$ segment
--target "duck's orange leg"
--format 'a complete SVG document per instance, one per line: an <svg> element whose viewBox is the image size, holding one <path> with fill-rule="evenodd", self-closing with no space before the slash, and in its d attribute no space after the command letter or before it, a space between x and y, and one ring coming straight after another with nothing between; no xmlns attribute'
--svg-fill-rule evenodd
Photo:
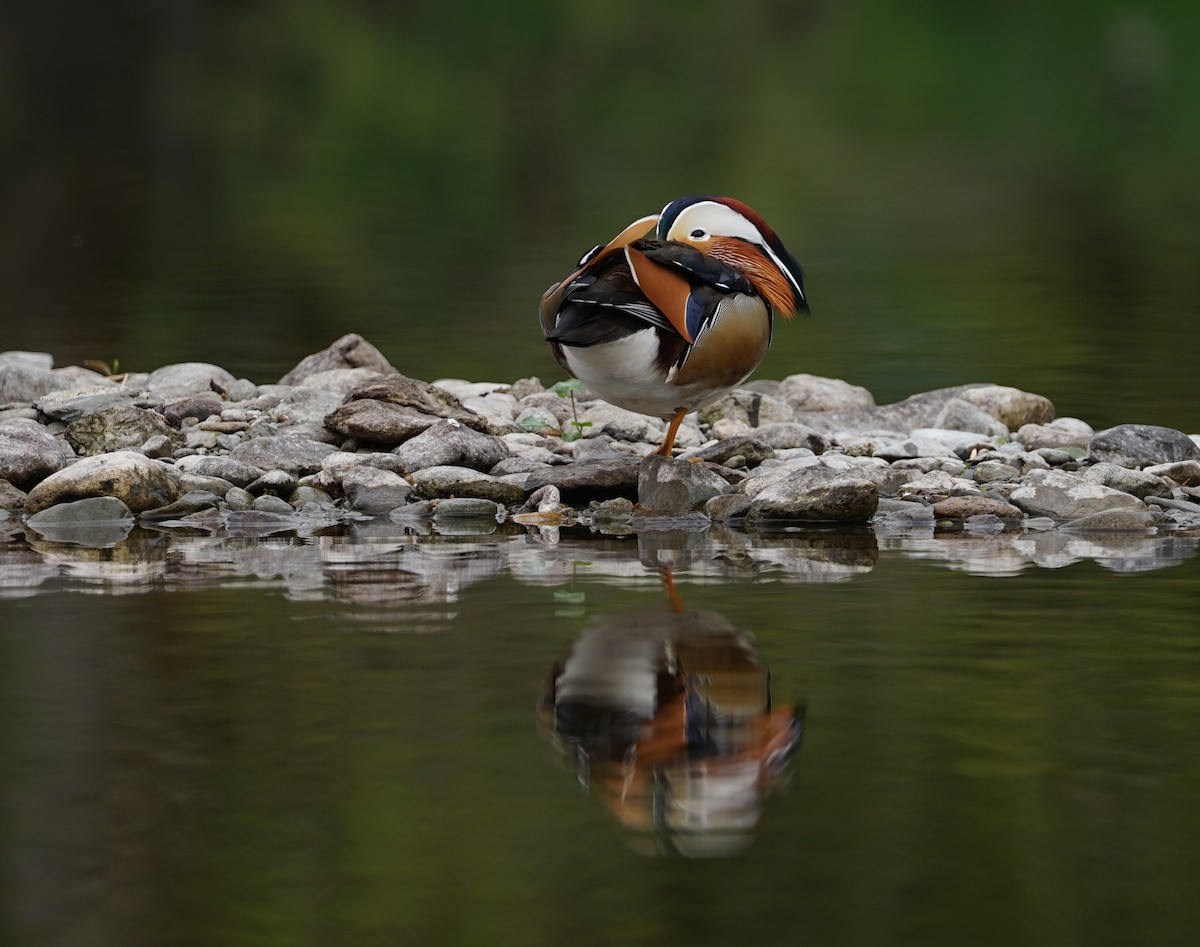
<svg viewBox="0 0 1200 947"><path fill-rule="evenodd" d="M653 453L666 457L670 457L673 448L673 444L679 428L685 416L686 412L686 408L678 408L671 420L666 435L662 443Z"/></svg>

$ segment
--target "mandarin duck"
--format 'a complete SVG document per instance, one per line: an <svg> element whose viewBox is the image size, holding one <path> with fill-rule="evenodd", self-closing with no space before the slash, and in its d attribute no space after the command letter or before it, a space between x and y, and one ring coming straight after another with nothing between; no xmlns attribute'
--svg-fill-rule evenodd
<svg viewBox="0 0 1200 947"><path fill-rule="evenodd" d="M687 196L668 203L661 213L636 220L608 243L586 253L570 276L546 290L538 310L546 340L561 367L601 398L619 407L669 421L667 434L655 453L668 457L684 415L712 403L745 380L760 363L770 346L775 313L787 318L808 310L801 268L766 222L748 206L729 197Z"/></svg>

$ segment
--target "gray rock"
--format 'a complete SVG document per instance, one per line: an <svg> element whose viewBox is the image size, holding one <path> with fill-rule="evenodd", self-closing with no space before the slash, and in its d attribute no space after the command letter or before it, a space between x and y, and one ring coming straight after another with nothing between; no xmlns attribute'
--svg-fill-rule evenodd
<svg viewBox="0 0 1200 947"><path fill-rule="evenodd" d="M83 459L47 477L31 490L26 500L25 509L27 513L35 513L54 505L85 498L106 496L119 498L135 513L163 506L177 499L180 493L179 472L164 462L152 460L135 451L119 451Z"/></svg>
<svg viewBox="0 0 1200 947"><path fill-rule="evenodd" d="M457 466L486 471L512 455L507 444L499 438L467 428L455 420L443 420L435 423L419 434L395 448L393 452L400 461L405 473L434 466Z"/></svg>
<svg viewBox="0 0 1200 947"><path fill-rule="evenodd" d="M987 460L980 463L971 468L971 473L976 483L985 484L1018 480L1019 476L1018 470L1013 466L1005 462L996 460Z"/></svg>
<svg viewBox="0 0 1200 947"><path fill-rule="evenodd" d="M960 398L979 408L1008 427L1034 421L1046 422L1054 418L1053 407L1048 399L1011 388L981 384L957 386L916 394L900 402L883 406L840 409L821 412L798 411L795 419L825 433L885 430L907 433L914 429L935 427L946 405L951 399Z"/></svg>
<svg viewBox="0 0 1200 947"><path fill-rule="evenodd" d="M795 420L795 409L786 401L748 388L738 388L726 395L718 401L702 409L699 414L701 424L711 426L722 420L741 422L752 428L771 422L791 422Z"/></svg>
<svg viewBox="0 0 1200 947"><path fill-rule="evenodd" d="M162 507L144 511L139 514L139 519L153 521L176 519L204 510L218 507L222 497L210 491L189 491L181 496L176 500Z"/></svg>
<svg viewBox="0 0 1200 947"><path fill-rule="evenodd" d="M0 511L23 509L27 495L25 492L5 479L0 479Z"/></svg>
<svg viewBox="0 0 1200 947"><path fill-rule="evenodd" d="M250 509L255 499L253 495L241 487L235 486L226 492L224 499L226 504L230 510L237 511L244 511Z"/></svg>
<svg viewBox="0 0 1200 947"><path fill-rule="evenodd" d="M1029 450L1036 450L1040 448L1062 448L1066 447L1086 449L1094 432L1089 424L1074 418L1058 418L1049 424L1024 424L1016 431L1016 439Z"/></svg>
<svg viewBox="0 0 1200 947"><path fill-rule="evenodd" d="M1194 460L1187 460L1153 465L1143 468L1143 473L1169 479L1180 485L1189 486L1200 484L1200 461Z"/></svg>
<svg viewBox="0 0 1200 947"><path fill-rule="evenodd" d="M47 540L92 548L112 547L126 539L134 523L132 512L121 500L110 497L93 497L51 506L28 518L27 525Z"/></svg>
<svg viewBox="0 0 1200 947"><path fill-rule="evenodd" d="M324 426L324 419L341 405L344 394L331 390L312 388L305 386L298 386L291 389L269 412L269 416L283 425L309 424L315 426ZM372 373L369 378L380 377Z"/></svg>
<svg viewBox="0 0 1200 947"><path fill-rule="evenodd" d="M701 464L652 455L644 459L639 467L638 500L642 511L649 513L676 513L697 510L713 497L724 494L728 486L726 480Z"/></svg>
<svg viewBox="0 0 1200 947"><path fill-rule="evenodd" d="M34 528L40 530L47 525L60 526L77 524L133 522L133 513L123 501L114 497L91 497L57 504L46 508L29 517L27 523Z"/></svg>
<svg viewBox="0 0 1200 947"><path fill-rule="evenodd" d="M172 458L178 448L170 436L165 434L159 434L150 436L138 449L149 458Z"/></svg>
<svg viewBox="0 0 1200 947"><path fill-rule="evenodd" d="M868 523L877 512L879 497L873 483L853 472L837 471L822 467L809 467L796 472L792 477L778 481L755 494L746 515L747 524L759 524L779 520Z"/></svg>
<svg viewBox="0 0 1200 947"><path fill-rule="evenodd" d="M258 393L258 386L248 379L240 378L225 388L225 395L230 403L241 403L257 397Z"/></svg>
<svg viewBox="0 0 1200 947"><path fill-rule="evenodd" d="M357 367L353 368L334 368L312 373L298 383L307 389L324 391L342 398L355 388L393 370L389 367L387 372L366 367Z"/></svg>
<svg viewBox="0 0 1200 947"><path fill-rule="evenodd" d="M1145 510L1143 502L1130 494L1095 483L1089 482L1080 477L1061 470L1034 470L1029 473L1022 484L1010 494L1009 501L1032 517L1046 516L1058 520L1076 519L1093 513L1120 508Z"/></svg>
<svg viewBox="0 0 1200 947"><path fill-rule="evenodd" d="M1082 479L1087 482L1096 483L1131 494L1141 499L1153 496L1167 497L1171 495L1171 490L1161 477L1142 471L1109 463L1099 463L1089 467L1082 472Z"/></svg>
<svg viewBox="0 0 1200 947"><path fill-rule="evenodd" d="M28 488L72 462L75 456L68 445L48 432L44 427L35 422L14 419L0 422L0 479L22 488Z"/></svg>
<svg viewBox="0 0 1200 947"><path fill-rule="evenodd" d="M793 449L809 449L815 454L825 453L829 446L828 438L807 425L793 421L776 421L763 424L753 430L754 437L776 450Z"/></svg>
<svg viewBox="0 0 1200 947"><path fill-rule="evenodd" d="M853 385L841 380L800 373L788 376L779 383L779 397L790 405L793 411L824 411L875 407L875 400L871 392L865 388Z"/></svg>
<svg viewBox="0 0 1200 947"><path fill-rule="evenodd" d="M200 477L216 477L243 488L256 480L265 473L263 468L227 456L213 455L193 455L177 459L175 466L180 470Z"/></svg>
<svg viewBox="0 0 1200 947"><path fill-rule="evenodd" d="M286 516L294 515L295 511L285 499L272 494L264 494L255 498L251 506L253 511L275 514Z"/></svg>
<svg viewBox="0 0 1200 947"><path fill-rule="evenodd" d="M314 375L338 369L364 369L384 375L395 373L395 369L375 346L356 333L351 333L341 337L324 350L308 355L279 380L281 385L299 385Z"/></svg>
<svg viewBox="0 0 1200 947"><path fill-rule="evenodd" d="M666 436L666 421L630 411L602 401L594 401L578 408L578 422L586 439L608 434L619 438L658 443ZM575 431L574 418L570 418L563 426L564 431Z"/></svg>
<svg viewBox="0 0 1200 947"><path fill-rule="evenodd" d="M678 459L690 461L700 461L729 466L757 466L763 461L774 456L773 448L758 438L749 436L741 436L720 441L704 448L688 451ZM738 459L742 461L738 464L729 463Z"/></svg>
<svg viewBox="0 0 1200 947"><path fill-rule="evenodd" d="M58 377L48 368L19 360L0 360L0 404L15 402L32 402L52 392L73 387L69 380Z"/></svg>
<svg viewBox="0 0 1200 947"><path fill-rule="evenodd" d="M78 389L74 388L55 391L37 399L35 403L39 412L46 417L68 423L109 406L117 404L130 404L134 398L131 390L119 388L109 385Z"/></svg>
<svg viewBox="0 0 1200 947"><path fill-rule="evenodd" d="M976 514L965 519L962 524L964 531L975 535L992 536L1003 532L1006 527L1005 520L993 514Z"/></svg>
<svg viewBox="0 0 1200 947"><path fill-rule="evenodd" d="M222 391L237 380L231 373L216 365L200 362L186 362L164 366L150 372L145 386L153 396L164 400L172 400L188 395L214 391L213 384Z"/></svg>
<svg viewBox="0 0 1200 947"><path fill-rule="evenodd" d="M54 364L53 355L49 353L14 350L0 352L0 367L8 365L15 365L35 369L48 371L52 369Z"/></svg>
<svg viewBox="0 0 1200 947"><path fill-rule="evenodd" d="M295 434L285 433L277 435L253 438L235 447L229 454L230 459L258 467L263 470L276 469L290 471L302 475L312 473L321 469L323 459L336 450L334 446Z"/></svg>
<svg viewBox="0 0 1200 947"><path fill-rule="evenodd" d="M414 493L420 498L429 499L456 497L472 497L492 500L505 506L523 503L527 491L521 487L493 477L470 468L451 466L439 466L422 470L413 476Z"/></svg>
<svg viewBox="0 0 1200 947"><path fill-rule="evenodd" d="M1098 432L1091 437L1088 447L1089 459L1095 462L1105 461L1126 467L1135 468L1187 460L1200 460L1200 448L1184 433L1174 429L1152 425L1138 424L1124 424Z"/></svg>
<svg viewBox="0 0 1200 947"><path fill-rule="evenodd" d="M297 478L291 471L275 469L268 471L245 487L247 491L256 496L267 494L283 497L290 495L297 488Z"/></svg>
<svg viewBox="0 0 1200 947"><path fill-rule="evenodd" d="M636 497L640 460L633 457L615 457L613 458L577 462L569 465L549 467L524 475L521 482L525 491L532 492L551 483L558 488L565 501L575 503L608 499L617 496L631 498Z"/></svg>
<svg viewBox="0 0 1200 947"><path fill-rule="evenodd" d="M414 487L397 473L361 463L346 470L341 479L342 490L352 508L367 515L385 515L406 503Z"/></svg>
<svg viewBox="0 0 1200 947"><path fill-rule="evenodd" d="M941 429L965 432L973 432L979 435L995 438L1005 436L1009 431L1004 424L978 406L963 398L949 398L936 418L932 427Z"/></svg>
<svg viewBox="0 0 1200 947"><path fill-rule="evenodd" d="M1061 529L1068 531L1136 531L1143 532L1154 528L1154 518L1148 510L1118 508L1116 509L1102 510L1079 517L1062 524Z"/></svg>
<svg viewBox="0 0 1200 947"><path fill-rule="evenodd" d="M1002 520L1015 520L1022 519L1024 515L1021 509L1001 499L981 495L977 496L961 496L949 497L936 503L932 507L933 515L940 519L964 520L977 516L993 516Z"/></svg>
<svg viewBox="0 0 1200 947"><path fill-rule="evenodd" d="M221 414L225 404L215 393L208 391L171 399L162 405L162 416L173 425L180 426L186 417L202 420Z"/></svg>
<svg viewBox="0 0 1200 947"><path fill-rule="evenodd" d="M124 404L114 404L69 423L64 436L79 456L92 456L122 450L138 450L152 437L164 437L169 445L164 452L169 455L184 443L184 437L157 412Z"/></svg>
<svg viewBox="0 0 1200 947"><path fill-rule="evenodd" d="M397 374L384 376L357 387L347 395L346 401L324 419L326 426L345 437L381 444L399 444L420 433L441 419L449 418L475 430L486 430L486 421L464 408L457 398L428 383Z"/></svg>
<svg viewBox="0 0 1200 947"><path fill-rule="evenodd" d="M704 512L715 523L721 523L744 517L749 509L751 500L743 494L732 493L714 496L708 500L704 507Z"/></svg>
<svg viewBox="0 0 1200 947"><path fill-rule="evenodd" d="M440 520L450 518L478 518L489 519L494 522L502 509L495 501L479 498L460 497L440 500L434 509L434 520Z"/></svg>

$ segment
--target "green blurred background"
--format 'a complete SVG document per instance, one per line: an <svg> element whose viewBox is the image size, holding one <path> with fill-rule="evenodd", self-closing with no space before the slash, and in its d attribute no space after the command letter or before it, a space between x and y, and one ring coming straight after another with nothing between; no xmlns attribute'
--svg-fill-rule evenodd
<svg viewBox="0 0 1200 947"><path fill-rule="evenodd" d="M562 377L541 342L534 311L540 293L592 245L686 192L730 193L757 208L806 267L814 315L782 328L759 378L809 371L867 385L882 402L941 385L984 380L1035 390L1096 426L1136 420L1200 431L1194 392L1200 343L1193 322L1200 293L1200 10L1192 0L1145 2L806 2L526 3L67 2L51 0L8 10L0 51L0 347L52 351L61 363L97 358L144 370L172 361L208 360L263 383L348 330L363 333L406 374L502 381Z"/></svg>

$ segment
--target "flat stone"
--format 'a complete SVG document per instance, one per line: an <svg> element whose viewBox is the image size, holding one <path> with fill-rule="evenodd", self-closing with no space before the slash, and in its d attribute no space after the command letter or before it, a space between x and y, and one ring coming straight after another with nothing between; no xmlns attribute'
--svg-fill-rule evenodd
<svg viewBox="0 0 1200 947"><path fill-rule="evenodd" d="M20 488L28 488L75 460L75 456L68 445L35 422L17 419L0 422L0 478Z"/></svg>
<svg viewBox="0 0 1200 947"><path fill-rule="evenodd" d="M527 492L532 492L551 483L558 488L563 498L569 502L607 499L617 496L631 498L636 497L637 493L640 459L633 457L615 457L607 459L582 461L531 472L523 476L522 485Z"/></svg>
<svg viewBox="0 0 1200 947"><path fill-rule="evenodd" d="M161 408L163 417L174 426L179 427L186 418L195 418L202 421L212 416L222 414L225 403L214 393L210 391L185 395L165 402Z"/></svg>
<svg viewBox="0 0 1200 947"><path fill-rule="evenodd" d="M495 520L502 508L494 501L480 498L464 497L441 499L434 509L434 519L459 518L482 518Z"/></svg>
<svg viewBox="0 0 1200 947"><path fill-rule="evenodd" d="M1153 465L1143 468L1142 473L1162 478L1167 478L1183 486L1194 486L1200 484L1200 461L1194 460L1187 460Z"/></svg>
<svg viewBox="0 0 1200 947"><path fill-rule="evenodd" d="M453 419L469 428L480 431L487 429L485 420L467 409L452 395L427 383L401 375L387 375L357 387L346 396L346 401L325 418L325 425L343 436L381 444L399 444L422 432L443 418Z"/></svg>
<svg viewBox="0 0 1200 947"><path fill-rule="evenodd" d="M760 491L752 498L745 520L751 524L779 520L842 522L869 522L877 511L879 498L874 483L852 472L835 471L822 467L811 467L799 471L792 477L778 481Z"/></svg>
<svg viewBox="0 0 1200 947"><path fill-rule="evenodd" d="M1062 524L1061 529L1069 531L1135 531L1142 532L1154 529L1154 518L1148 510L1120 508L1094 512L1068 521Z"/></svg>
<svg viewBox="0 0 1200 947"><path fill-rule="evenodd" d="M774 456L774 448L754 436L741 436L723 440L704 448L691 450L680 456L679 460L698 461L727 465L731 459L741 458L743 462L741 466L758 466L762 461Z"/></svg>
<svg viewBox="0 0 1200 947"><path fill-rule="evenodd" d="M285 499L272 494L264 494L255 498L251 506L251 510L287 516L294 515L295 511Z"/></svg>
<svg viewBox="0 0 1200 947"><path fill-rule="evenodd" d="M299 385L314 375L332 370L347 369L364 369L384 375L394 374L396 370L376 347L354 332L343 336L322 351L308 355L279 380L281 385Z"/></svg>
<svg viewBox="0 0 1200 947"><path fill-rule="evenodd" d="M1091 483L1099 483L1107 487L1125 492L1144 500L1149 496L1171 497L1171 489L1161 477L1144 471L1105 462L1090 466L1082 471L1082 479ZM1199 471L1200 464L1196 464Z"/></svg>
<svg viewBox="0 0 1200 947"><path fill-rule="evenodd" d="M490 476L474 469L454 466L438 466L419 471L413 477L414 494L420 498L429 499L456 497L473 497L491 500L506 506L523 503L527 492L521 487Z"/></svg>
<svg viewBox="0 0 1200 947"><path fill-rule="evenodd" d="M1016 439L1030 451L1042 448L1062 448L1066 447L1086 449L1094 432L1091 426L1078 419L1070 418L1058 418L1049 424L1024 424L1016 431Z"/></svg>
<svg viewBox="0 0 1200 947"><path fill-rule="evenodd" d="M125 404L113 404L78 419L68 424L64 436L78 456L92 456L116 451L140 449L151 437L164 437L168 445L162 453L169 455L175 449L183 446L184 440L178 429L169 424L163 416L154 411Z"/></svg>
<svg viewBox="0 0 1200 947"><path fill-rule="evenodd" d="M1183 432L1170 428L1143 424L1124 424L1097 432L1089 441L1088 450L1089 459L1095 462L1105 461L1126 467L1135 468L1187 460L1200 460L1200 448Z"/></svg>
<svg viewBox="0 0 1200 947"><path fill-rule="evenodd" d="M448 419L436 422L419 434L406 441L393 451L406 473L434 466L457 466L486 471L512 455L508 445L498 437L471 429L454 420Z"/></svg>
<svg viewBox="0 0 1200 947"><path fill-rule="evenodd" d="M1012 432L1029 423L1046 424L1055 418L1055 410L1051 401L1045 397L1010 387L994 385L971 386L962 393L961 397L999 421Z"/></svg>
<svg viewBox="0 0 1200 947"><path fill-rule="evenodd" d="M984 496L956 496L939 501L932 506L933 515L940 519L965 520L973 516L991 515L1003 520L1015 520L1025 518L1021 509L1001 499Z"/></svg>
<svg viewBox="0 0 1200 947"><path fill-rule="evenodd" d="M139 519L152 521L172 519L177 519L204 510L218 507L223 497L211 491L189 491L171 503L154 509L142 511L139 515Z"/></svg>
<svg viewBox="0 0 1200 947"><path fill-rule="evenodd" d="M639 467L638 488L638 501L642 511L649 513L673 513L697 510L713 497L723 494L729 486L721 476L699 463L651 455L644 459Z"/></svg>
<svg viewBox="0 0 1200 947"><path fill-rule="evenodd" d="M1095 483L1061 470L1030 471L1020 486L1010 494L1009 501L1032 517L1048 516L1058 520L1070 520L1107 510L1121 508L1145 510L1145 503L1130 494Z"/></svg>
<svg viewBox="0 0 1200 947"><path fill-rule="evenodd" d="M31 490L26 500L25 512L33 514L56 504L92 497L115 497L121 500L135 513L163 506L177 499L180 493L179 472L164 462L152 460L135 451L119 451L80 460L44 479Z"/></svg>
<svg viewBox="0 0 1200 947"><path fill-rule="evenodd" d="M809 449L815 454L823 454L829 447L829 438L805 424L793 421L766 422L753 430L753 437L776 450L797 449Z"/></svg>
<svg viewBox="0 0 1200 947"><path fill-rule="evenodd" d="M39 412L50 419L63 421L68 423L112 405L132 403L133 393L128 390L109 385L54 391L36 400L35 404Z"/></svg>
<svg viewBox="0 0 1200 947"><path fill-rule="evenodd" d="M276 435L253 438L240 444L230 451L229 457L234 460L257 467L263 470L275 469L291 471L301 475L312 473L320 469L324 458L335 451L337 447L295 434L283 433Z"/></svg>

